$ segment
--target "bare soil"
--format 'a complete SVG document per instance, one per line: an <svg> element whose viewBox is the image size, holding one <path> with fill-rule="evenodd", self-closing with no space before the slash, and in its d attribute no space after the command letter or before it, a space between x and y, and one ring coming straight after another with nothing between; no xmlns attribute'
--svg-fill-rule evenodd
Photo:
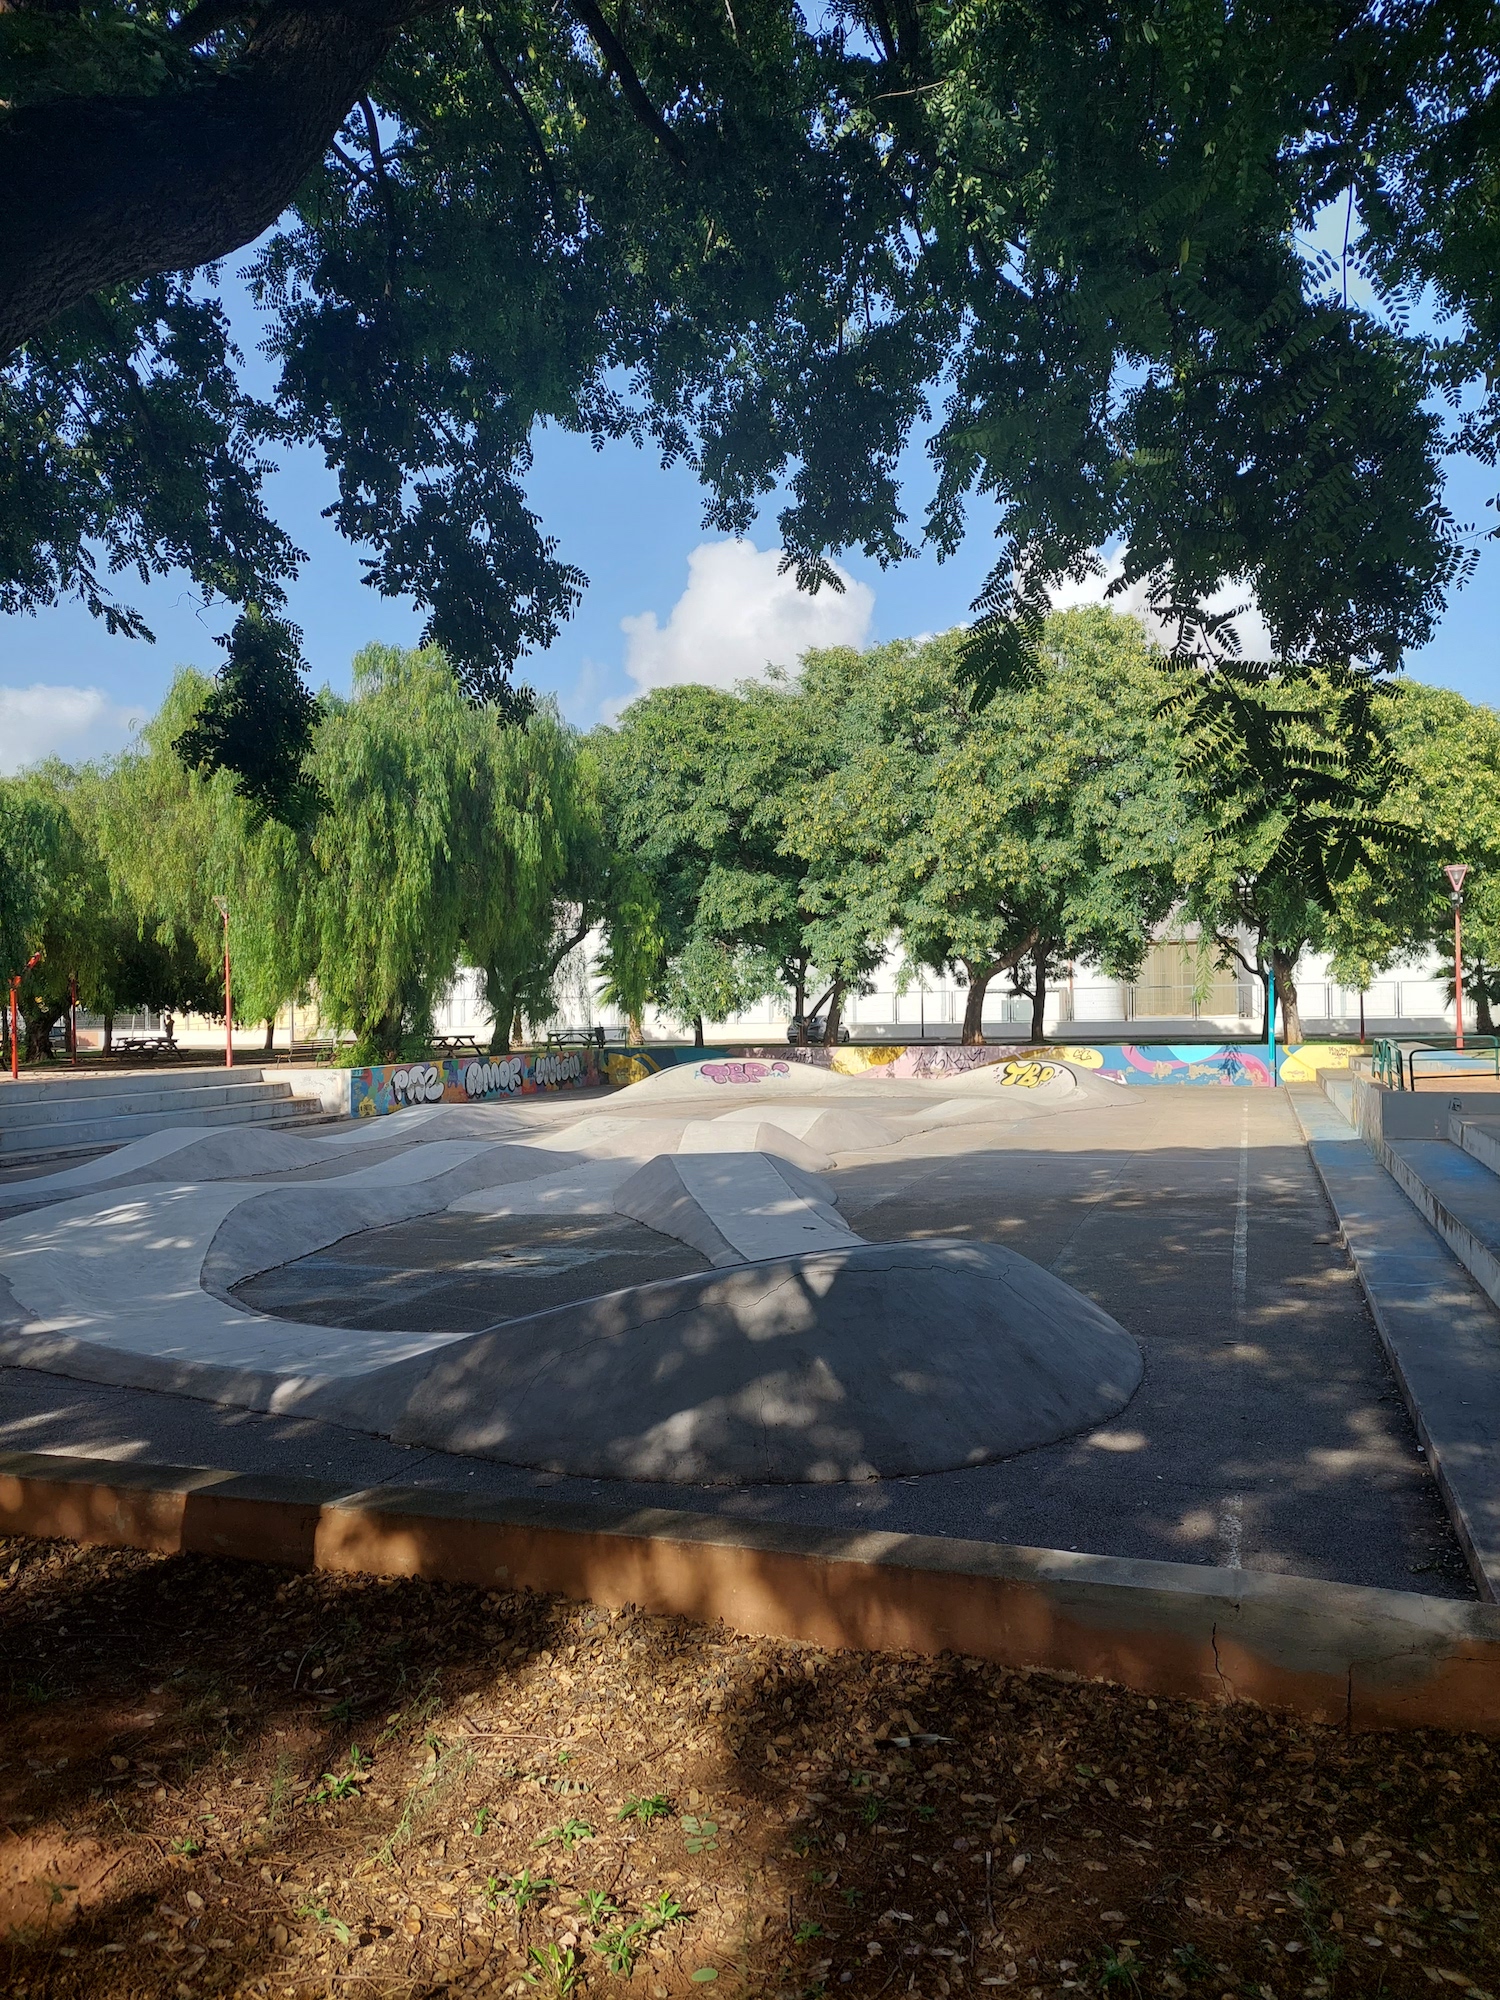
<svg viewBox="0 0 1500 2000"><path fill-rule="evenodd" d="M1500 1835L1500 1749L1489 1741L1427 1734L1358 1737L1292 1724L1244 1706L1216 1710L952 1658L839 1654L553 1599L11 1540L0 1544L0 1990L11 2000L195 2000L200 1996L644 1995L943 1996L996 1988L1020 1995L1362 1996L1500 1992L1494 1870Z"/></svg>

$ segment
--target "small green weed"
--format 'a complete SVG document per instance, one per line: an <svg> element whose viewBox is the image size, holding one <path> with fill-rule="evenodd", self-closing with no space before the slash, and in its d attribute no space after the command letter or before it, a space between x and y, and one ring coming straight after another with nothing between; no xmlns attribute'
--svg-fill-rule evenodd
<svg viewBox="0 0 1500 2000"><path fill-rule="evenodd" d="M545 1830L533 1844L540 1846L556 1843L562 1846L565 1852L570 1855L579 1843L596 1838L593 1828L586 1822L576 1817L570 1817L564 1821Z"/></svg>
<svg viewBox="0 0 1500 2000"><path fill-rule="evenodd" d="M493 1816L493 1809L488 1806L483 1806L477 1812L473 1827L475 1837L483 1835L490 1820Z"/></svg>
<svg viewBox="0 0 1500 2000"><path fill-rule="evenodd" d="M670 1815L671 1809L670 1801L665 1795L656 1794L630 1800L621 1809L617 1815L619 1821L634 1819L642 1823L647 1823Z"/></svg>
<svg viewBox="0 0 1500 2000"><path fill-rule="evenodd" d="M311 1901L297 1906L295 1914L300 1917L315 1919L320 1928L326 1929L346 1947L351 1943L351 1933L348 1926L332 1914L326 1905Z"/></svg>
<svg viewBox="0 0 1500 2000"><path fill-rule="evenodd" d="M535 1985L544 1985L561 2000L573 1993L578 1984L582 1969L576 1953L572 1948L564 1948L554 1943L540 1947L532 1947L529 1956L535 1963L537 1969L527 1975L528 1981Z"/></svg>
<svg viewBox="0 0 1500 2000"><path fill-rule="evenodd" d="M534 1877L529 1870L522 1870L510 1878L501 1893L513 1901L518 1917L531 1902L541 1899L545 1892L556 1887L553 1877Z"/></svg>
<svg viewBox="0 0 1500 2000"><path fill-rule="evenodd" d="M798 1924L792 1940L794 1945L800 1945L812 1942L824 1935L822 1925L815 1921L805 1920Z"/></svg>
<svg viewBox="0 0 1500 2000"><path fill-rule="evenodd" d="M1108 1994L1137 1994L1139 1990L1139 1967L1132 1959L1120 1956L1113 1947L1106 1947L1099 1964L1098 1973L1101 1992Z"/></svg>
<svg viewBox="0 0 1500 2000"><path fill-rule="evenodd" d="M591 1928L598 1929L604 1921L618 1913L618 1909L611 1901L606 1891L594 1890L582 1892L578 1899L578 1908Z"/></svg>
<svg viewBox="0 0 1500 2000"><path fill-rule="evenodd" d="M681 1820L687 1852L691 1854L716 1851L719 1844L717 1839L718 1825L716 1821L692 1815L684 1815Z"/></svg>

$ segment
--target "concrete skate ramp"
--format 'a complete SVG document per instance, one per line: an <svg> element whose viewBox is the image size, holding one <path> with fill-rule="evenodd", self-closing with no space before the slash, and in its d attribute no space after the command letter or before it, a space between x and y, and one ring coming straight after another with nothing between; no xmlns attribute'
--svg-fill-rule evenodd
<svg viewBox="0 0 1500 2000"><path fill-rule="evenodd" d="M999 1246L963 1244L862 1245L640 1287L520 1320L309 1398L303 1410L422 1445L575 1475L697 1483L828 1482L938 1472L1018 1453L1104 1422L1124 1408L1142 1376L1135 1340L1090 1301L1035 1264Z"/></svg>
<svg viewBox="0 0 1500 2000"><path fill-rule="evenodd" d="M479 1189L492 1190L513 1183L531 1183L558 1170L558 1156L519 1145L476 1146L463 1142L434 1142L336 1179L259 1188L246 1200L243 1190L215 1229L202 1264L202 1289L223 1299L242 1281L328 1246L344 1236L445 1209L458 1198Z"/></svg>
<svg viewBox="0 0 1500 2000"><path fill-rule="evenodd" d="M665 1156L652 1160L614 1191L614 1210L697 1249L716 1266L840 1247L860 1241L837 1212L828 1186L779 1156L742 1152Z"/></svg>

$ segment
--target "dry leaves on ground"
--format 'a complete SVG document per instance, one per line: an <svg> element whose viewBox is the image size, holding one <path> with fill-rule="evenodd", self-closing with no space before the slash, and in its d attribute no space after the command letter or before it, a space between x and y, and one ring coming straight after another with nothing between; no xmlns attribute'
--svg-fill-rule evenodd
<svg viewBox="0 0 1500 2000"><path fill-rule="evenodd" d="M1486 1741L1425 1735L1350 1738L1239 1708L1213 1710L954 1659L838 1654L547 1598L16 1541L0 1545L0 1990L18 2000L198 2000L198 1996L675 1996L700 1991L752 1996L1167 1995L1222 2000L1500 1993L1494 1897L1500 1752Z"/></svg>

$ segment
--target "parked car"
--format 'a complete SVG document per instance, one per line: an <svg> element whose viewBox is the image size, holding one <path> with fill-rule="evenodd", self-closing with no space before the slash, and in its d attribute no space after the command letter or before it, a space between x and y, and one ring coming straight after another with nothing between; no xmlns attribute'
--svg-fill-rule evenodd
<svg viewBox="0 0 1500 2000"><path fill-rule="evenodd" d="M827 1031L827 1018L821 1014L816 1014L811 1017L793 1016L788 1024L787 1041L792 1046L820 1046L825 1043ZM850 1042L850 1031L847 1026L841 1026L838 1037L840 1045Z"/></svg>

